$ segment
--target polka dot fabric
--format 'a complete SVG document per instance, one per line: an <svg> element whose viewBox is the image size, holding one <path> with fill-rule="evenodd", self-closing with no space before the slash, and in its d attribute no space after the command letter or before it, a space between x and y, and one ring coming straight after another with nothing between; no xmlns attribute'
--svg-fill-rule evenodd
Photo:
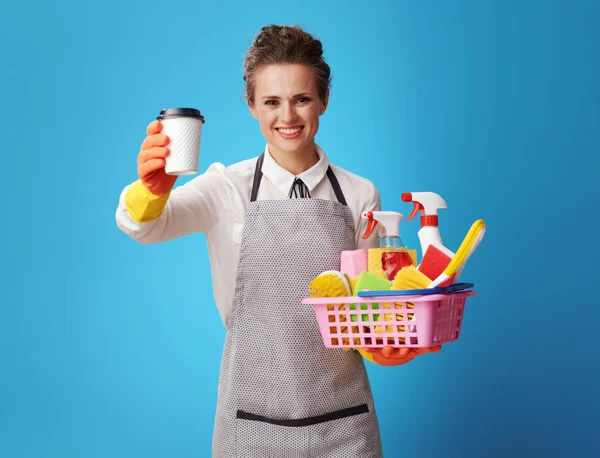
<svg viewBox="0 0 600 458"><path fill-rule="evenodd" d="M307 295L308 282L324 270L340 270L340 251L354 249L354 225L352 213L348 207L337 202L305 198L249 202L241 245L232 316L226 338L221 370L213 446L213 458L251 457L270 457L377 458L382 456L378 424L368 379L362 358L357 352L325 348L312 307L300 304Z"/></svg>

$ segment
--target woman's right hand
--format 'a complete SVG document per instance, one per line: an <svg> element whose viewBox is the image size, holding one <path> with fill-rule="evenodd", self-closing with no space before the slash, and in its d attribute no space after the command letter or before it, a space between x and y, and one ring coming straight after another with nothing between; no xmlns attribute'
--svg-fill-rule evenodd
<svg viewBox="0 0 600 458"><path fill-rule="evenodd" d="M167 175L165 171L165 159L169 152L167 146L169 143L169 138L165 135L160 133L162 129L162 124L157 119L148 125L147 130L147 136L142 143L138 159L138 175L145 187L155 196L161 197L167 193L172 189L177 178L177 175Z"/></svg>

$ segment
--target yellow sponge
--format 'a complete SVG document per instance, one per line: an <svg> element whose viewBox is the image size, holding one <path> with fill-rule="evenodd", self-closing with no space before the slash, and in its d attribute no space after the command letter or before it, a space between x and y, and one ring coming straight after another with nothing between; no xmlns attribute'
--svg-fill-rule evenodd
<svg viewBox="0 0 600 458"><path fill-rule="evenodd" d="M386 273L382 268L378 269L369 270L369 274L370 273L377 276L387 280L388 278Z"/></svg>
<svg viewBox="0 0 600 458"><path fill-rule="evenodd" d="M359 278L360 280L360 275L355 275L357 276L351 277L348 279L350 286L352 294L352 295L356 295L357 291L356 292L356 288Z"/></svg>

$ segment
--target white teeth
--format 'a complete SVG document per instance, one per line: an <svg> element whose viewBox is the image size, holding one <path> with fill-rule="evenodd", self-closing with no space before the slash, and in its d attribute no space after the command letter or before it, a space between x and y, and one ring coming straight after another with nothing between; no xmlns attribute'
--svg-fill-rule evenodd
<svg viewBox="0 0 600 458"><path fill-rule="evenodd" d="M297 128L293 129L279 129L280 132L286 135L292 135L300 131L302 129L300 128Z"/></svg>

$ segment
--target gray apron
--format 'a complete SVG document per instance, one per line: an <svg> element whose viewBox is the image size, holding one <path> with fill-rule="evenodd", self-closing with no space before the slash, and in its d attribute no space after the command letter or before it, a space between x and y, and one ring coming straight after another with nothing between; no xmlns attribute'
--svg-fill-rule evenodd
<svg viewBox="0 0 600 458"><path fill-rule="evenodd" d="M250 202L247 209L239 257L232 313L226 337L221 367L213 444L213 458L301 458L381 458L382 451L378 424L369 383L362 358L358 352L324 348L312 306L301 305L311 280L324 270L340 270L340 251L355 249L354 221L333 171L329 167L327 174L339 202L307 198L256 201L263 160L262 154L257 162Z"/></svg>

